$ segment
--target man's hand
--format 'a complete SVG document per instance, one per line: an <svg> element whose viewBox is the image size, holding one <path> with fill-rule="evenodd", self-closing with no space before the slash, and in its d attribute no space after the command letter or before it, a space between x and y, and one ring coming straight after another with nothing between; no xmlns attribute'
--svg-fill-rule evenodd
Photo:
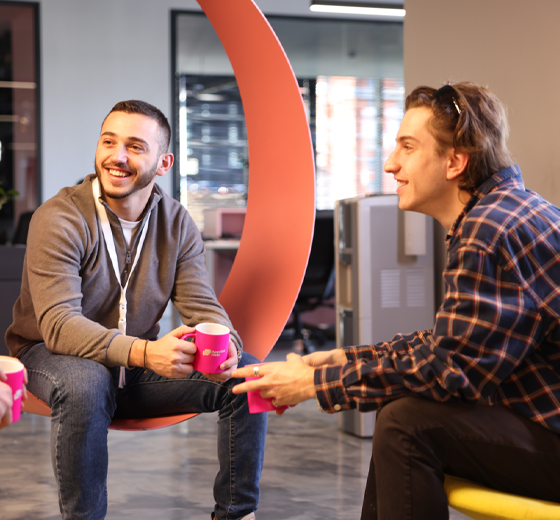
<svg viewBox="0 0 560 520"><path fill-rule="evenodd" d="M146 346L146 367L152 370L159 375L170 378L182 378L188 376L193 372L193 368L192 364L196 353L196 346L191 342L184 341L180 339L184 334L194 331L194 329L185 325L182 325L156 341L149 341ZM131 350L129 354L129 365L132 366L144 367L144 348L145 340L138 339L133 342Z"/></svg>
<svg viewBox="0 0 560 520"><path fill-rule="evenodd" d="M348 360L345 354L343 349L338 348L328 351L318 351L310 354L303 357L303 362L310 366L314 367L318 367L327 365L344 364L348 363Z"/></svg>
<svg viewBox="0 0 560 520"><path fill-rule="evenodd" d="M220 369L225 371L223 372L214 374L206 373L202 374L209 379L220 382L224 382L231 378L234 371L237 367L239 360L237 354L237 349L233 341L230 339L228 350L228 356L226 360L220 365Z"/></svg>
<svg viewBox="0 0 560 520"><path fill-rule="evenodd" d="M304 362L299 354L289 353L285 362L266 363L259 367L260 378L242 383L233 387L233 393L237 394L255 390L261 390L261 396L265 398L273 398L277 407L288 405L293 406L308 399L314 398L316 394L314 384L314 369ZM233 377L239 378L254 377L253 367L244 367L233 372ZM278 410L277 414L282 414L284 410Z"/></svg>
<svg viewBox="0 0 560 520"><path fill-rule="evenodd" d="M1 368L0 369L0 390L0 429L4 428L12 423L12 412L11 408L13 403L12 396L12 391L10 387L3 382L7 379Z"/></svg>

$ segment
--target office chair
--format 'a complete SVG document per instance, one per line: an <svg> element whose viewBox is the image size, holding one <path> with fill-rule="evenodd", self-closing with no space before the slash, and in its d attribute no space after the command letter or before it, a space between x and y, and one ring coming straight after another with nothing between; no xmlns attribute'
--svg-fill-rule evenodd
<svg viewBox="0 0 560 520"><path fill-rule="evenodd" d="M444 485L448 498L448 502L451 507L475 520L556 520L560 518L560 504L541 500L523 497L497 491L463 479L446 475Z"/></svg>
<svg viewBox="0 0 560 520"><path fill-rule="evenodd" d="M316 212L314 234L308 264L300 290L292 311L292 323L285 328L284 338L293 330L292 340L302 340L304 354L309 353L311 346L309 340L313 339L322 344L327 338L328 332L314 325L306 324L302 321L301 314L325 305L330 306L326 301L334 296L334 214L332 210L322 210Z"/></svg>

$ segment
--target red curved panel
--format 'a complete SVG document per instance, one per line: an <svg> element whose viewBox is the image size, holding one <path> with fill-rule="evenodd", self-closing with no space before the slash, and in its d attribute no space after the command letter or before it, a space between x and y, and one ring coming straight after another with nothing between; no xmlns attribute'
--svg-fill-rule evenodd
<svg viewBox="0 0 560 520"><path fill-rule="evenodd" d="M301 285L309 256L315 215L315 175L312 144L303 103L297 82L286 55L267 20L252 0L197 0L215 29L230 59L241 94L247 127L249 148L249 191L247 211L241 243L231 272L219 298L243 340L245 349L263 361L273 347L290 315Z"/></svg>

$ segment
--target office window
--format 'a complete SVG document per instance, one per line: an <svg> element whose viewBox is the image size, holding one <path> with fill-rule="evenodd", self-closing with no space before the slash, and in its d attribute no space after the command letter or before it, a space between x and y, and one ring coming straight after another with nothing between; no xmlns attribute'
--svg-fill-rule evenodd
<svg viewBox="0 0 560 520"><path fill-rule="evenodd" d="M183 74L178 77L179 88L178 97L178 147L177 166L179 181L179 199L189 211L197 224L202 227L204 209L224 207L246 207L248 176L248 155L247 138L242 103L235 78L231 76L200 76Z"/></svg>
<svg viewBox="0 0 560 520"><path fill-rule="evenodd" d="M0 242L4 243L12 239L14 227L22 213L33 211L37 206L39 198L39 112L38 108L39 96L38 87L39 83L38 28L38 4L12 2L0 2L0 183L5 192L14 188L20 194L13 200L9 200L0 206Z"/></svg>
<svg viewBox="0 0 560 520"><path fill-rule="evenodd" d="M383 165L394 144L394 138L402 117L404 100L402 53L402 23L268 17L289 58L297 78L309 121L316 162L316 204L318 209L333 209L336 200L366 193L393 193L396 187L392 176L383 173ZM224 207L245 207L247 199L247 185L250 169L243 109L234 75L224 50L209 21L200 13L173 12L172 23L175 90L175 151L178 165L175 170L175 195L190 211L199 227L203 228L202 211L207 208Z"/></svg>
<svg viewBox="0 0 560 520"><path fill-rule="evenodd" d="M402 118L404 89L402 80L346 77L331 77L319 76L316 81L316 103L316 201L318 209L333 209L335 200L371 193L395 193L396 185L393 176L383 173L383 166L393 146L395 134Z"/></svg>

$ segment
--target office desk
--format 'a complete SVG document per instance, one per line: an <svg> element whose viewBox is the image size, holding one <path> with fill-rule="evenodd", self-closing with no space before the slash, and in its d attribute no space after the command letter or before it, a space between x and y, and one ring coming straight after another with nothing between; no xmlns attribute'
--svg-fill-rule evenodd
<svg viewBox="0 0 560 520"><path fill-rule="evenodd" d="M210 282L218 296L223 288L233 264L234 259L240 244L240 240L230 239L220 239L216 240L206 240L204 243L206 248L205 253L205 260Z"/></svg>

